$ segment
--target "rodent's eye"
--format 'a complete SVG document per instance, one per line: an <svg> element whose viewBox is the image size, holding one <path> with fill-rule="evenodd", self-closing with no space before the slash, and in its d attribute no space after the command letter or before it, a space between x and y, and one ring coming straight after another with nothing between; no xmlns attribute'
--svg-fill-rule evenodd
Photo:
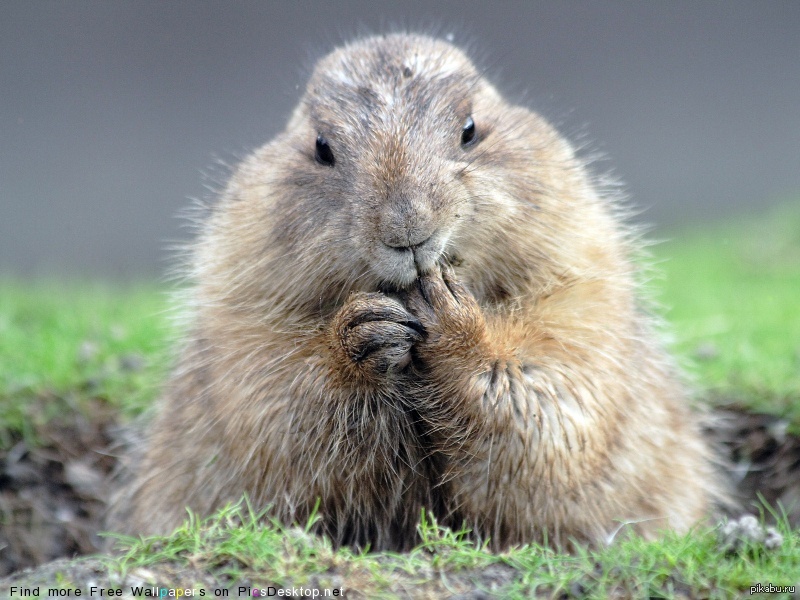
<svg viewBox="0 0 800 600"><path fill-rule="evenodd" d="M461 141L461 145L466 147L471 145L475 143L477 139L474 122L471 116L468 116L465 121L462 128Z"/></svg>
<svg viewBox="0 0 800 600"><path fill-rule="evenodd" d="M326 166L333 167L335 163L335 157L326 139L323 135L319 134L316 141L315 159L319 163Z"/></svg>

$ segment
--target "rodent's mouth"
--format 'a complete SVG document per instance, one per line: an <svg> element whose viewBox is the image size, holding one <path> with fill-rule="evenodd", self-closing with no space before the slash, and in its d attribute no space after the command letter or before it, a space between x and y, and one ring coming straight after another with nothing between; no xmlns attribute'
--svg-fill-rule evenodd
<svg viewBox="0 0 800 600"><path fill-rule="evenodd" d="M377 249L377 260L373 265L375 272L385 284L387 288L402 289L408 288L418 277L430 271L436 266L437 262L445 260L444 253L447 236L437 232L421 243L413 246L394 247L382 242Z"/></svg>

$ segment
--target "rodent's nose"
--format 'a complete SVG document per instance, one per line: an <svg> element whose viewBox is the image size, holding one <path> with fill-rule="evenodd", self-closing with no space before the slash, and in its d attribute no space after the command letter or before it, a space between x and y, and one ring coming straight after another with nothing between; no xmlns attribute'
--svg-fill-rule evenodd
<svg viewBox="0 0 800 600"><path fill-rule="evenodd" d="M428 231L410 231L405 237L395 234L384 236L383 242L389 247L402 251L407 250L412 250L424 244L434 235Z"/></svg>
<svg viewBox="0 0 800 600"><path fill-rule="evenodd" d="M430 200L423 194L414 192L414 186L410 186L411 189L401 189L390 194L380 216L379 226L383 243L392 248L400 250L413 249L422 245L435 233L436 225L435 216L430 206Z"/></svg>
<svg viewBox="0 0 800 600"><path fill-rule="evenodd" d="M427 211L417 210L395 210L387 211L382 220L380 227L382 240L387 246L398 249L412 249L425 243L435 232L436 227Z"/></svg>

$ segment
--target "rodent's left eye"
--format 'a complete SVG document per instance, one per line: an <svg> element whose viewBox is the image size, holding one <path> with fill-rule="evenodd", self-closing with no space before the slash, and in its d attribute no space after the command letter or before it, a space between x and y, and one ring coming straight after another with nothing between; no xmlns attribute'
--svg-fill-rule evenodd
<svg viewBox="0 0 800 600"><path fill-rule="evenodd" d="M325 137L321 134L319 134L316 141L315 159L319 163L326 166L333 167L335 163L334 155Z"/></svg>
<svg viewBox="0 0 800 600"><path fill-rule="evenodd" d="M465 147L474 144L477 140L475 125L473 120L471 116L468 116L465 121L462 128L461 141L461 145Z"/></svg>

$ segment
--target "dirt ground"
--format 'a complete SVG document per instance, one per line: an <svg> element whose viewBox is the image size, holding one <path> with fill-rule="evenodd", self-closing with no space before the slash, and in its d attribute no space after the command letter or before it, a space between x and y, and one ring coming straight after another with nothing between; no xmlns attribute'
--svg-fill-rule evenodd
<svg viewBox="0 0 800 600"><path fill-rule="evenodd" d="M71 414L35 431L38 444L29 444L17 438L8 451L0 451L0 578L24 568L36 566L63 557L70 558L99 551L103 540L98 535L110 489L110 481L118 462L114 448L119 433L113 413L99 402L90 419ZM787 432L787 423L779 418L749 412L734 405L716 411L707 432L727 457L742 507L758 515L758 493L772 506L782 505L794 527L800 524L800 437Z"/></svg>
<svg viewBox="0 0 800 600"><path fill-rule="evenodd" d="M118 461L110 452L116 418L105 404L98 401L91 411L92 418L83 418L76 410L33 431L35 442L30 443L16 435L9 450L0 450L0 578L20 569L45 563L61 557L70 557L97 552L103 540L97 535L108 498L111 475ZM47 402L46 397L35 401Z"/></svg>

